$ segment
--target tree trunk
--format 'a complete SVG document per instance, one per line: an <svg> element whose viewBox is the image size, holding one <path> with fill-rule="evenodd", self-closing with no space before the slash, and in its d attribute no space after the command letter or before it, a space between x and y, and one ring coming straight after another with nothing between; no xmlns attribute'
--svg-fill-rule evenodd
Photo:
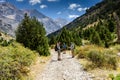
<svg viewBox="0 0 120 80"><path fill-rule="evenodd" d="M116 22L117 26L116 25L117 29L117 34L118 38L117 41L120 45L120 21L118 16L114 11L113 16Z"/></svg>

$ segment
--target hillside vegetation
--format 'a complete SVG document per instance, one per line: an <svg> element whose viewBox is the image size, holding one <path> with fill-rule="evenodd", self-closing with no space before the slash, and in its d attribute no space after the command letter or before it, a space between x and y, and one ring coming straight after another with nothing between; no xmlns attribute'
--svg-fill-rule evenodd
<svg viewBox="0 0 120 80"><path fill-rule="evenodd" d="M95 24L91 26L98 25L96 23L100 20L106 20L104 21L111 19L115 22L116 21L112 19L114 19L112 15L114 11L115 12L116 12L120 18L120 8L119 3L120 5L120 0L104 0L99 3L93 6L86 10L86 13L79 17L74 20L67 25L63 27L65 27L70 30L74 32L78 32L84 28L94 23L95 23ZM56 35L61 32L62 29L61 29L57 31L52 33L53 34L47 35L50 37L52 35Z"/></svg>
<svg viewBox="0 0 120 80"><path fill-rule="evenodd" d="M10 39L6 39L5 36L8 36L1 33L0 34L1 34L0 39L0 57L1 55L0 62L0 80L9 80L7 79L12 80L26 80L30 79L28 80L32 79L28 76L30 71L30 68L29 68L31 64L33 64L35 60L38 55L38 53L34 51L29 50L31 49L26 48L22 45L16 42L12 39L8 38Z"/></svg>

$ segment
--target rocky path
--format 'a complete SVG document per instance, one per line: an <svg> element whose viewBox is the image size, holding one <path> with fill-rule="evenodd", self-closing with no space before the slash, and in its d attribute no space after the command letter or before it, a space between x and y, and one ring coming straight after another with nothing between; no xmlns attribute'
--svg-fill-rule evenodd
<svg viewBox="0 0 120 80"><path fill-rule="evenodd" d="M77 59L73 58L70 57L72 56L68 53L66 54L62 54L62 61L57 61L57 54L54 50L50 51L52 52L52 56L51 60L50 60L42 74L38 74L36 78L36 80L92 80L91 76L92 75L86 72L82 69L82 66Z"/></svg>

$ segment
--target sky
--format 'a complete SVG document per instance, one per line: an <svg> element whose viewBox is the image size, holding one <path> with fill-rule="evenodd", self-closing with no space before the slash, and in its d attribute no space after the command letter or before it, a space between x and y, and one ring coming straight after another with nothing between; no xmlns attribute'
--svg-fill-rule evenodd
<svg viewBox="0 0 120 80"><path fill-rule="evenodd" d="M80 16L85 13L86 9L90 8L90 7L95 5L97 3L103 0L7 0L7 2L9 2L16 6L17 8L22 9L36 9L40 12L49 17L53 19L60 18L67 19L65 20L71 21L75 19L76 17ZM0 1L4 1L5 0L0 0Z"/></svg>

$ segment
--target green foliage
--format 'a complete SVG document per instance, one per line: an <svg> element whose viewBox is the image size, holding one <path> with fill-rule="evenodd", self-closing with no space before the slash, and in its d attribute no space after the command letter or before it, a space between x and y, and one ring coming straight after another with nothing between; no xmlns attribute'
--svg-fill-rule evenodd
<svg viewBox="0 0 120 80"><path fill-rule="evenodd" d="M117 60L116 51L114 50L106 49L96 46L91 45L93 46L88 45L90 46L85 45L87 46L83 46L81 47L77 50L78 58L84 58L93 63L86 66L90 69L90 67L93 68L97 68L95 67L110 69L115 69L113 70L117 69L117 64L118 64Z"/></svg>
<svg viewBox="0 0 120 80"><path fill-rule="evenodd" d="M58 36L57 34L56 41L54 42L59 41L62 43L66 43L67 45L68 47L72 41L73 42L77 45L80 46L82 43L81 39L79 35L79 33L75 33L66 29L67 28L63 28L60 34ZM51 40L53 40L56 38L51 37ZM52 42L53 42L54 41L52 41Z"/></svg>
<svg viewBox="0 0 120 80"><path fill-rule="evenodd" d="M115 24L112 20L108 20L108 28L110 32L114 32L116 27L115 28Z"/></svg>
<svg viewBox="0 0 120 80"><path fill-rule="evenodd" d="M95 52L95 50L91 50L88 54L88 58L95 64L96 64L97 67L99 67L103 66L104 62L105 62L104 55L103 55L96 50Z"/></svg>
<svg viewBox="0 0 120 80"><path fill-rule="evenodd" d="M93 27L91 27L82 31L83 33L83 38L87 40L90 40L92 42L90 43L96 44L100 46L103 46L107 48L109 47L111 42L113 42L113 38L114 40L115 38L113 34L114 34L112 31L113 28L115 28L114 25L111 25L112 26L114 27L111 29L110 26L110 24L113 24L111 23L107 24L109 23L105 21L103 22L100 20L98 24Z"/></svg>
<svg viewBox="0 0 120 80"><path fill-rule="evenodd" d="M3 40L2 36L1 38L0 36L0 42L4 41Z"/></svg>
<svg viewBox="0 0 120 80"><path fill-rule="evenodd" d="M63 43L67 43L65 44L70 45L71 41L72 43L73 41L72 33L65 28L63 28L63 29L60 34L60 35L57 36L57 41L59 41Z"/></svg>
<svg viewBox="0 0 120 80"><path fill-rule="evenodd" d="M12 44L14 40L12 39L8 40L4 40L1 36L0 38L0 45L4 47L8 46Z"/></svg>
<svg viewBox="0 0 120 80"><path fill-rule="evenodd" d="M35 17L33 18L29 18L29 15L28 17L26 13L25 16L21 23L20 23L18 28L16 32L16 41L20 43L23 43L25 47L27 47L31 49L31 50L35 50L39 52L40 56L41 55L47 56L50 55L48 44L48 41L46 36L44 35L46 34L45 30L43 26L44 25L40 23Z"/></svg>
<svg viewBox="0 0 120 80"><path fill-rule="evenodd" d="M102 67L102 66L106 67L110 66L108 67L115 70L117 67L117 61L116 57L115 57L112 55L110 55L114 53L109 53L109 52L105 50L106 51L92 50L88 53L88 58L95 64L96 64L97 67Z"/></svg>
<svg viewBox="0 0 120 80"><path fill-rule="evenodd" d="M73 41L76 45L80 46L82 43L82 41L78 33L72 33Z"/></svg>
<svg viewBox="0 0 120 80"><path fill-rule="evenodd" d="M49 39L49 44L51 45L56 44L56 36L51 36Z"/></svg>
<svg viewBox="0 0 120 80"><path fill-rule="evenodd" d="M112 80L120 80L120 74L119 74Z"/></svg>
<svg viewBox="0 0 120 80"><path fill-rule="evenodd" d="M113 74L109 74L109 78L111 78L113 80L114 79L114 75Z"/></svg>
<svg viewBox="0 0 120 80"><path fill-rule="evenodd" d="M36 57L37 53L30 50L26 48L25 48L19 44L14 42L13 41L14 46L12 45L8 45L10 46L4 47L0 46L0 57L1 55L0 62L0 80L26 80L26 78L28 74L30 71L29 67L34 61Z"/></svg>
<svg viewBox="0 0 120 80"><path fill-rule="evenodd" d="M115 70L116 70L117 66L117 62L116 57L108 57L107 63L109 64L109 68L110 67Z"/></svg>
<svg viewBox="0 0 120 80"><path fill-rule="evenodd" d="M99 35L95 30L94 33L90 36L90 40L93 44L102 45L102 43Z"/></svg>

